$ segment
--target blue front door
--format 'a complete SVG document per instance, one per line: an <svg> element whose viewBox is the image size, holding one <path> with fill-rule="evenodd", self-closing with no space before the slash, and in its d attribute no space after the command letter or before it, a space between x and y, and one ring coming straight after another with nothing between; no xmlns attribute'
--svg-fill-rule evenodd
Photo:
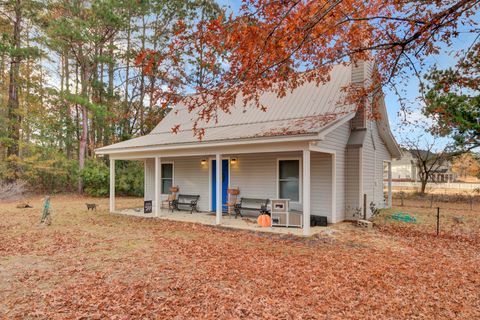
<svg viewBox="0 0 480 320"><path fill-rule="evenodd" d="M229 183L229 179L228 160L226 159L222 161L222 204L226 204L228 200L227 190L228 188ZM212 183L212 191L211 189L212 197L212 211L216 211L216 160L212 160L212 167L211 171L212 177L211 179ZM227 207L226 206L222 206L222 211L226 212L227 211Z"/></svg>

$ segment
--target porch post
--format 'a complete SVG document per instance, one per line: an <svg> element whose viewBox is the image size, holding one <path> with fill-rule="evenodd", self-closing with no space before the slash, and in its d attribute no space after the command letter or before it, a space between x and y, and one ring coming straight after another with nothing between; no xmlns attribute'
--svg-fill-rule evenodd
<svg viewBox="0 0 480 320"><path fill-rule="evenodd" d="M331 172L332 178L332 196L331 200L332 202L331 206L332 214L332 222L335 223L337 222L336 202L337 196L336 184L337 180L336 167L336 153L332 153L331 155L332 167L331 169L332 173Z"/></svg>
<svg viewBox="0 0 480 320"><path fill-rule="evenodd" d="M220 225L221 224L222 216L222 155L218 153L216 155L216 225Z"/></svg>
<svg viewBox="0 0 480 320"><path fill-rule="evenodd" d="M110 213L113 213L115 210L115 159L110 158L110 185L109 204L109 209Z"/></svg>
<svg viewBox="0 0 480 320"><path fill-rule="evenodd" d="M303 150L303 236L310 236L310 150Z"/></svg>
<svg viewBox="0 0 480 320"><path fill-rule="evenodd" d="M161 195L160 185L161 177L161 158L159 157L155 157L155 171L154 198L154 204L155 202L154 209L154 213L156 217L158 217L160 213Z"/></svg>
<svg viewBox="0 0 480 320"><path fill-rule="evenodd" d="M388 207L392 207L392 163L390 162L388 162Z"/></svg>

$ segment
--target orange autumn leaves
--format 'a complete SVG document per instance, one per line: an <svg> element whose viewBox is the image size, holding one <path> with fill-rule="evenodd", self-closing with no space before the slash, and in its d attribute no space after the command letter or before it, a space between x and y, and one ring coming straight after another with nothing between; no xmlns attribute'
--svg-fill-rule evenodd
<svg viewBox="0 0 480 320"><path fill-rule="evenodd" d="M478 2L465 0L460 1L440 0L434 3L413 1L360 1L356 0L318 1L288 1L244 0L238 14L220 17L209 21L201 20L195 28L188 27L181 20L166 53L142 52L138 55L137 65L142 65L144 72L155 75L155 64L160 64L168 58L170 71L157 74L167 85L158 90L158 98L165 102L164 107L171 106L181 100L198 118L193 130L197 133L198 122L216 121L217 112L228 112L239 97L245 106L261 108L260 97L263 91L271 91L281 97L305 83L313 81L320 85L329 81L329 72L334 64L375 58L377 77L361 89L351 90L346 88L352 95L350 101L363 101L381 94L379 89L396 77L411 78L413 65L421 69L425 56L438 52L440 44L449 44L452 38L458 35L459 25L468 25L475 29L477 22L471 17L478 9ZM198 95L184 99L187 91L194 91ZM185 60L191 61L187 68Z"/></svg>

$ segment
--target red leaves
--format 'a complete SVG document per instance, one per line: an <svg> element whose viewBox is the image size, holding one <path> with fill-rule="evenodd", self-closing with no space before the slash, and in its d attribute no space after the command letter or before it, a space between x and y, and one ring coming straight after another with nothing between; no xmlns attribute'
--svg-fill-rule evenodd
<svg viewBox="0 0 480 320"><path fill-rule="evenodd" d="M162 61L163 59L159 54L159 53L149 49L147 49L142 51L136 56L135 63L136 66L141 68L143 73L150 76L155 75L156 69L155 71L155 67L159 65Z"/></svg>
<svg viewBox="0 0 480 320"><path fill-rule="evenodd" d="M234 104L237 96L242 95L244 106L252 106L264 110L259 101L260 93L270 91L280 97L309 81L314 81L319 85L329 81L328 74L334 64L375 58L378 78L373 81L375 85L366 84L363 96L374 96L382 86L387 84L396 76L408 78L411 74L408 70L414 58L417 67L421 67L426 56L436 52L442 42L448 44L457 33L458 25L462 22L470 22L475 9L469 1L437 1L433 7L429 1L329 1L271 1L245 0L238 15L220 16L210 21L201 21L194 27L186 26L183 21L178 21L175 36L163 58L169 61L167 68L176 72L164 72L157 76L168 83L168 90L161 89L162 97L170 106L181 100L186 92L194 88L202 98L188 100L185 105L203 120L215 119L215 113L221 110L227 113ZM183 54L195 60L195 77L185 72ZM146 63L145 71L155 75L155 65ZM350 100L356 103L362 103L355 94ZM372 117L379 118L374 106ZM148 56L139 59L148 62Z"/></svg>
<svg viewBox="0 0 480 320"><path fill-rule="evenodd" d="M122 319L150 318L211 319L313 319L318 318L341 319L476 319L480 317L479 301L480 275L478 268L479 243L463 241L454 237L436 237L408 226L384 225L368 233L347 223L336 225L309 239L218 228L187 223L111 215L105 211L85 212L84 203L91 200L66 196L52 198L53 224L50 228L36 229L39 212L14 209L14 204L0 204L4 218L0 223L0 253L2 257L0 279L1 318L99 318ZM118 205L136 205L141 201L118 198ZM108 207L108 199L95 199L103 206ZM36 208L41 202L32 200Z"/></svg>
<svg viewBox="0 0 480 320"><path fill-rule="evenodd" d="M176 134L178 133L180 129L180 125L178 124L176 125L173 127L172 126L171 132L175 134Z"/></svg>

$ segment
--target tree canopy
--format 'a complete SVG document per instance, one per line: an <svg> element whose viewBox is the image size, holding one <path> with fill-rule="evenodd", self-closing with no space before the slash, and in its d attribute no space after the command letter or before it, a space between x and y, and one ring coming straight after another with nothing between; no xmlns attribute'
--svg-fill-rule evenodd
<svg viewBox="0 0 480 320"><path fill-rule="evenodd" d="M345 89L359 106L379 93L381 86L392 83L396 77L407 79L421 70L427 56L438 52L441 45L449 45L460 32L478 32L478 0L388 1L244 0L239 11L229 14L213 0L77 0L73 1L5 0L0 4L0 180L24 179L41 189L71 191L89 190L89 184L104 181L105 159L97 159L94 152L96 148L147 133L166 115L174 104L182 100L199 120L214 121L218 112L228 112L238 97L244 104L267 111L270 106L261 105L259 99L261 92L272 91L281 97L309 80L321 84L329 80L328 73L335 64L354 62L370 58L376 61L375 78L371 82ZM456 119L466 119L474 126L476 114L467 115L479 105L470 92L479 89L470 87L469 91L455 92L459 97L447 97L463 108L446 109L446 114ZM479 138L475 131L458 126L450 131L441 133L465 137L464 145ZM464 60L478 65L478 58L473 55L476 49ZM201 127L194 126L194 132L200 139L204 133ZM464 86L458 76L455 81ZM437 89L438 100L443 98ZM455 123L448 118L444 123ZM142 185L140 180L131 185Z"/></svg>
<svg viewBox="0 0 480 320"><path fill-rule="evenodd" d="M197 28L188 29L181 20L170 53L155 53L143 54L140 59L148 64L175 57L180 48L189 47L208 73L201 83L194 84L181 72L169 73L169 84L161 92L162 100L169 104L183 99L181 92L192 86L198 94L183 101L202 120L214 120L218 111L227 112L240 94L245 106L252 105L265 111L268 107L260 104L260 92L272 91L280 97L309 80L321 84L329 80L329 72L333 65L375 57L377 76L371 83L351 91L352 101L359 101L377 94L381 85L392 83L394 77L409 77L420 70L428 55L438 53L441 45L450 45L453 38L457 36L461 27L466 25L469 32L478 32L478 22L474 16L479 6L479 1L464 0L412 1L368 1L346 0L333 1L295 0L282 1L260 0L244 0L239 13L220 17L210 21L202 21ZM203 131L199 127L196 133L201 137ZM180 70L182 65L174 66L173 70Z"/></svg>
<svg viewBox="0 0 480 320"><path fill-rule="evenodd" d="M423 113L435 120L436 125L431 128L432 133L442 136L449 136L453 137L457 148L461 150L468 150L476 148L480 146L480 43L476 43L459 61L454 68L449 68L444 70L435 68L427 77L431 84L426 93L426 106Z"/></svg>
<svg viewBox="0 0 480 320"><path fill-rule="evenodd" d="M168 51L180 20L188 28L194 28L199 21L214 19L223 11L215 2L208 0L149 0L145 1L91 0L62 1L8 0L0 3L0 180L26 179L40 189L74 190L74 181L78 180L76 188L79 192L89 189L90 173L107 169L101 160L93 161L95 148L127 139L150 131L168 111L157 104L155 87L163 86L165 82L159 74L153 77L142 72L143 65L134 65L138 53L147 50L158 52ZM198 61L179 51L180 59L176 59L176 63L193 76L196 70L202 69ZM170 67L166 63L153 67L158 72L166 72Z"/></svg>

